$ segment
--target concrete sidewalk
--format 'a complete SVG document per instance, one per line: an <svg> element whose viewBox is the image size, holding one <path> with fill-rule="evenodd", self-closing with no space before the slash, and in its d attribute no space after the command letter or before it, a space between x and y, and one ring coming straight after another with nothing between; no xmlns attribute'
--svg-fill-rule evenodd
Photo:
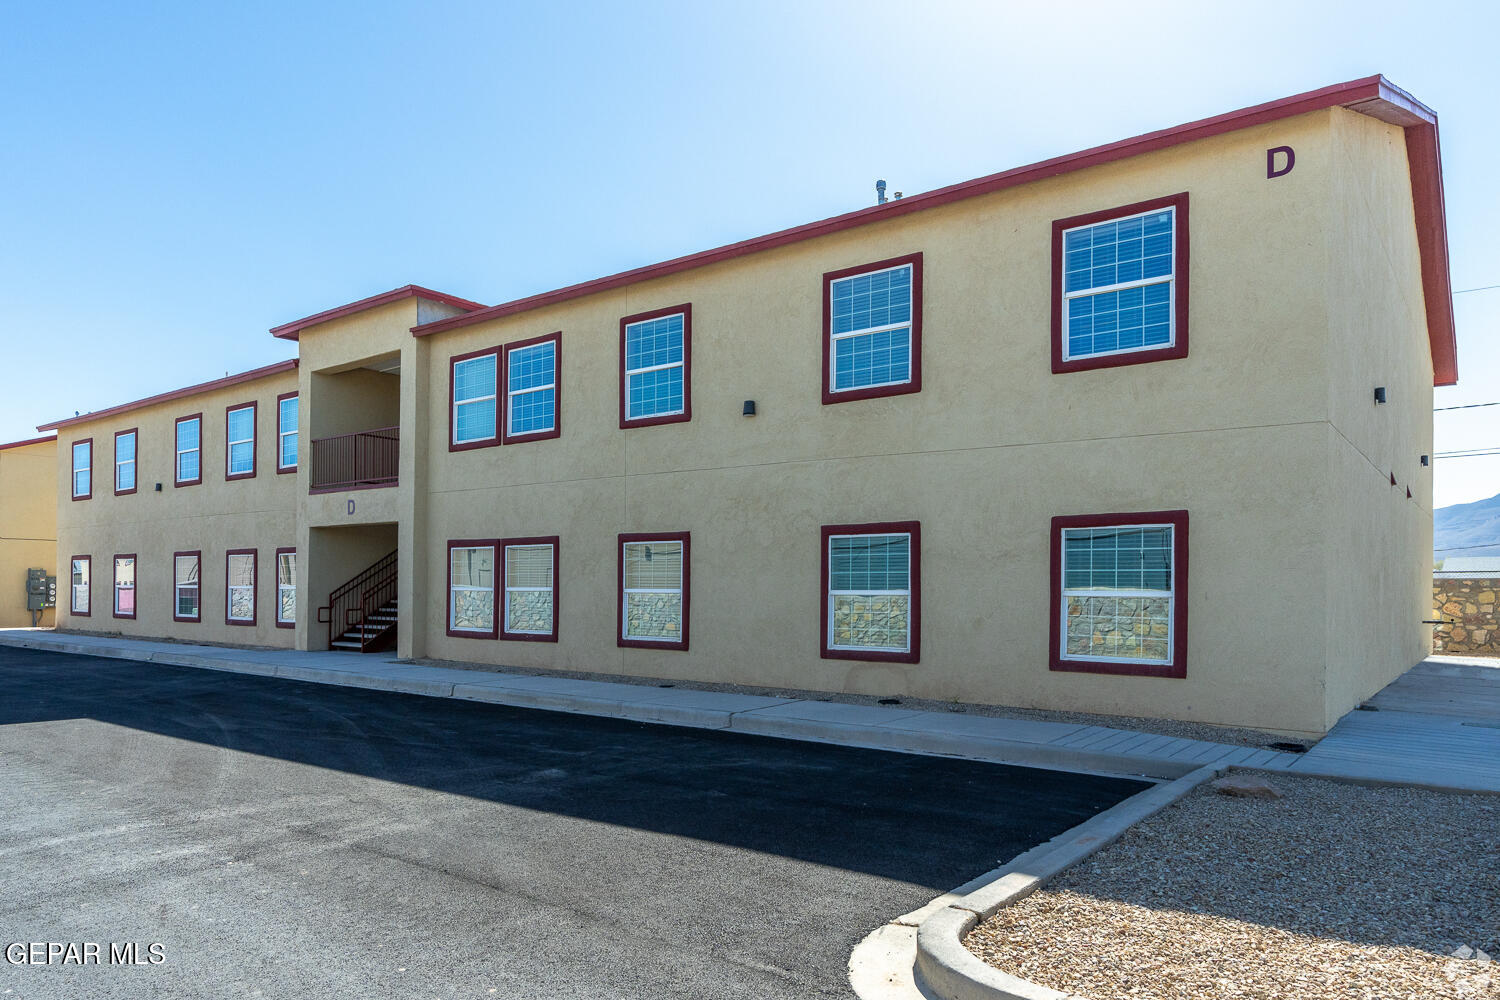
<svg viewBox="0 0 1500 1000"><path fill-rule="evenodd" d="M852 746L961 757L992 762L1173 780L1207 764L1454 790L1500 792L1500 721L1409 711L1434 709L1413 699L1441 697L1442 684L1462 684L1463 701L1486 712L1491 704L1470 690L1475 684L1500 693L1500 670L1429 659L1373 700L1383 711L1350 713L1320 744L1304 755L1097 726L696 690L546 676L463 670L399 662L384 656L278 650L246 650L52 632L46 629L0 629L0 645L254 674L306 681L711 729L719 729Z"/></svg>

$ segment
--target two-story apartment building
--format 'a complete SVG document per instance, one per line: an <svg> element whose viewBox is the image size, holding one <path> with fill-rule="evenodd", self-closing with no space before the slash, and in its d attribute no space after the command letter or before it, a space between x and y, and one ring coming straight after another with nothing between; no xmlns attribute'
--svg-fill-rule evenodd
<svg viewBox="0 0 1500 1000"><path fill-rule="evenodd" d="M1377 76L1085 151L713 250L492 307L411 285L274 328L297 346L297 361L49 425L60 432L59 563L83 601L58 608L61 627L303 647L390 648L403 657L1154 716L1316 733L1429 652L1431 387L1457 380L1435 116ZM137 454L133 488L119 490L120 454Z"/></svg>

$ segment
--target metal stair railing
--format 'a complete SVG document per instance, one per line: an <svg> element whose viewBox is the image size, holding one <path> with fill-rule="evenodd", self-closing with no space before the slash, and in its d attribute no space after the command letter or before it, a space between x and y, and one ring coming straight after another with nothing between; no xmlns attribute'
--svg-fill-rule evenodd
<svg viewBox="0 0 1500 1000"><path fill-rule="evenodd" d="M348 630L351 626L349 619L351 612L359 614L362 622L365 615L365 594L367 590L380 585L389 577L393 597L397 575L397 552L393 551L379 560L330 593L328 604L318 609L317 623L327 623L329 627L329 649L335 648L332 643L344 633L335 631L336 627Z"/></svg>

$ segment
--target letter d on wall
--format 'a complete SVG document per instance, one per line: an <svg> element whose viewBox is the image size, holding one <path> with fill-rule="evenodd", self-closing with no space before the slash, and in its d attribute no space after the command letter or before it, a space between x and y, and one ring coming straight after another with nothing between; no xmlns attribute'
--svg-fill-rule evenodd
<svg viewBox="0 0 1500 1000"><path fill-rule="evenodd" d="M352 516L355 512L356 506L355 500L349 499L347 502L347 514Z"/></svg>
<svg viewBox="0 0 1500 1000"><path fill-rule="evenodd" d="M1295 164L1295 154L1293 148L1289 146L1280 146L1267 149L1266 165L1267 169L1267 179L1283 176L1291 172ZM1283 156L1282 165L1278 168L1278 156Z"/></svg>

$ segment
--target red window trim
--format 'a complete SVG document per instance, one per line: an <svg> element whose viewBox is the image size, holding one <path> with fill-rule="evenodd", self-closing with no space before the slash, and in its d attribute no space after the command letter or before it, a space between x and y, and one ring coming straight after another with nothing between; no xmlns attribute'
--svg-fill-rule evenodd
<svg viewBox="0 0 1500 1000"><path fill-rule="evenodd" d="M616 553L618 566L617 583L617 625L616 632L617 646L624 648L657 649L687 651L689 646L690 603L690 531L677 532L621 533L617 535ZM624 602L625 598L625 572L624 547L627 543L650 542L655 541L680 541L683 547L682 592L682 623L680 640L655 640L626 638L624 634L625 626Z"/></svg>
<svg viewBox="0 0 1500 1000"><path fill-rule="evenodd" d="M254 400L225 407L225 430L224 434L225 450L225 482L236 481L255 478L258 470L259 431L258 424L258 401ZM248 473L230 474L229 469L230 456L228 419L230 413L247 408L252 410L252 464L251 469ZM200 455L200 476L202 468Z"/></svg>
<svg viewBox="0 0 1500 1000"><path fill-rule="evenodd" d="M499 639L517 641L557 642L559 621L559 589L560 543L559 535L499 539L495 553L500 564L498 576L497 596L495 621L497 625ZM508 562L505 556L506 546L551 545L553 558L552 575L552 628L550 633L528 633L510 632L502 624L506 617L504 604L508 571Z"/></svg>
<svg viewBox="0 0 1500 1000"><path fill-rule="evenodd" d="M502 425L500 421L501 413L500 401L503 394L503 344L451 356L449 360L448 433L448 449L450 453L498 446L502 443L501 432ZM496 391L494 400L496 433L492 437L461 443L455 443L456 423L456 364L486 355L494 355L496 359Z"/></svg>
<svg viewBox="0 0 1500 1000"><path fill-rule="evenodd" d="M70 463L70 494L73 501L91 500L95 469L93 460L95 456L92 437L74 440L69 445ZM76 495L74 491L76 487L76 475L77 469L74 449L80 444L89 444L89 492L83 495Z"/></svg>
<svg viewBox="0 0 1500 1000"><path fill-rule="evenodd" d="M277 474L295 474L298 469L298 464L286 466L281 465L281 403L286 399L299 397L299 390L293 391L281 394L276 397L275 443L276 469ZM298 455L298 463L302 453L300 431L300 404L299 402Z"/></svg>
<svg viewBox="0 0 1500 1000"><path fill-rule="evenodd" d="M68 590L69 596L69 615L75 617L91 617L93 603L93 588L92 559L90 555L72 555L69 564ZM74 561L81 561L88 564L88 592L89 610L82 612L74 611L73 602L72 565Z"/></svg>
<svg viewBox="0 0 1500 1000"><path fill-rule="evenodd" d="M1051 522L1049 647L1050 669L1055 671L1172 678L1185 678L1187 660L1189 515L1187 509L1052 517ZM1117 663L1065 658L1061 641L1063 601L1062 533L1064 529L1164 523L1173 525L1172 658L1168 664Z"/></svg>
<svg viewBox="0 0 1500 1000"><path fill-rule="evenodd" d="M498 425L501 435L501 443L505 445L559 438L561 430L562 331L557 332L503 345L501 352L500 363L497 367L497 389ZM555 380L554 385L554 425L551 430L518 434L512 434L509 430L509 358L512 351L538 345L547 342L554 343Z"/></svg>
<svg viewBox="0 0 1500 1000"><path fill-rule="evenodd" d="M821 530L821 545L820 654L822 658L875 662L918 663L920 659L921 615L921 525L919 520L833 525L822 525ZM901 534L910 534L910 580L911 602L909 616L909 649L904 652L890 652L836 649L831 647L829 633L829 590L830 576L829 551L831 537L839 535Z"/></svg>
<svg viewBox="0 0 1500 1000"><path fill-rule="evenodd" d="M117 554L113 558L112 564L111 591L111 614L114 619L132 620L136 619L138 613L139 559L136 553ZM133 611L128 614L122 614L118 612L118 589L116 585L118 562L123 559L128 559L132 560L135 577L135 585L131 588L133 596ZM92 608L92 593L89 600Z"/></svg>
<svg viewBox="0 0 1500 1000"><path fill-rule="evenodd" d="M499 540L494 538L448 540L445 551L446 566L445 571L445 631L448 637L474 639L496 639L500 617L499 601L496 597L500 568L496 566L492 575L492 625L488 632L472 630L454 630L453 625L452 551L457 548L472 548L491 547L495 557L498 561L500 551Z"/></svg>
<svg viewBox="0 0 1500 1000"><path fill-rule="evenodd" d="M276 547L273 565L273 586L275 590L274 614L273 616L275 627L285 629L293 629L297 626L295 621L285 621L280 617L279 576L279 559L282 554L296 554L297 550L294 545L293 547ZM300 439L299 441L299 460L300 458Z"/></svg>
<svg viewBox="0 0 1500 1000"><path fill-rule="evenodd" d="M174 488L178 488L202 484L203 478L204 456L203 416L201 412L176 418L174 422L173 453L174 481ZM182 480L177 477L180 471L177 445L178 441L178 428L183 422L198 421L199 433L199 469L197 478L190 480Z"/></svg>
<svg viewBox="0 0 1500 1000"><path fill-rule="evenodd" d="M1052 229L1051 361L1053 374L1133 365L1188 357L1190 252L1189 243L1189 194L1183 193L1053 221ZM1063 328L1064 295L1063 282L1065 277L1063 247L1063 233L1068 230L1167 207L1174 208L1174 343L1162 348L1131 351L1065 361L1066 332Z"/></svg>
<svg viewBox="0 0 1500 1000"><path fill-rule="evenodd" d="M184 550L173 553L172 572L172 605L173 621L177 623L201 623L202 617L204 592L203 579L202 554L201 550ZM198 562L198 587L199 591L198 614L192 617L180 616L178 612L177 592L176 559L185 556L194 556Z"/></svg>
<svg viewBox="0 0 1500 1000"><path fill-rule="evenodd" d="M921 392L921 348L923 287L922 283L923 253L916 253L823 273L822 400L823 405ZM835 281L865 273L903 266L912 266L911 370L909 382L837 391L833 391L832 312L831 288Z"/></svg>
<svg viewBox="0 0 1500 1000"><path fill-rule="evenodd" d="M122 496L136 494L140 477L139 440L139 426L114 432L114 464L112 476L115 496ZM127 434L135 436L135 479L136 485L124 490L118 489L118 460L119 438Z"/></svg>
<svg viewBox="0 0 1500 1000"><path fill-rule="evenodd" d="M692 361L691 355L692 335L692 307L691 302L622 317L619 322L618 389L619 393L619 428L645 427L680 422L690 422L692 414L691 383ZM627 417L628 391L626 373L626 329L628 325L679 313L684 316L683 347L683 381L684 407L682 413L633 418Z"/></svg>
<svg viewBox="0 0 1500 1000"><path fill-rule="evenodd" d="M225 558L225 598L224 615L226 625L253 627L257 626L259 605L258 592L258 548L226 549ZM229 566L230 558L236 555L250 555L252 559L252 615L250 619L232 619L229 614L230 593L229 588Z"/></svg>

